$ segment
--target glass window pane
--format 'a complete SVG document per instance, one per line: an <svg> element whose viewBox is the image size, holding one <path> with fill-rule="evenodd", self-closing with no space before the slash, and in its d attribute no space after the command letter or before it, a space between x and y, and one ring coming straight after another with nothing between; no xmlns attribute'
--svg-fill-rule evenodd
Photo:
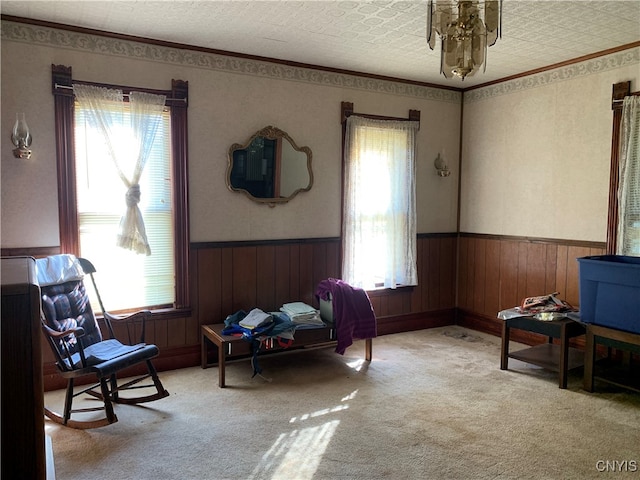
<svg viewBox="0 0 640 480"><path fill-rule="evenodd" d="M125 195L127 188L119 176L106 147L102 134L87 123L83 109L76 104L75 118L76 156L76 177L80 247L80 255L90 260L95 266L97 271L96 278L103 302L108 310L120 310L174 304L175 297L174 249L172 199L170 127L170 116L168 111L164 112L162 124L157 133L152 151L140 178L141 198L139 206L142 213L151 250L151 256L137 254L115 246L120 218L126 211ZM128 133L123 124L122 136L125 140ZM92 299L93 307L98 309L98 303Z"/></svg>

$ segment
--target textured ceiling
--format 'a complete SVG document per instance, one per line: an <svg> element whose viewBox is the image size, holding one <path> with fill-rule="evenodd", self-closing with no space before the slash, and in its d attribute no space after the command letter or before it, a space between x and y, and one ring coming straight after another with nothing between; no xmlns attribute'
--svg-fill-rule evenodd
<svg viewBox="0 0 640 480"><path fill-rule="evenodd" d="M485 83L623 45L640 41L640 0L503 0L502 38L488 50L486 70L464 80L446 79L439 73L439 41L434 52L430 50L426 41L426 0L416 1L381 0L375 1L289 0L247 1L236 0L178 1L1 1L1 14L17 16L227 51L462 88Z"/></svg>

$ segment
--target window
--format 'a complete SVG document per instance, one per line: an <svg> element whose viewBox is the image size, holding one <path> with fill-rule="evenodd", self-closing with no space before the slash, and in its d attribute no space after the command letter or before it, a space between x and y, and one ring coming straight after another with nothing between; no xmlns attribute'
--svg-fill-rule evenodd
<svg viewBox="0 0 640 480"><path fill-rule="evenodd" d="M623 255L640 256L640 96L625 96L623 103L620 138L619 177L618 197L619 209L617 253Z"/></svg>
<svg viewBox="0 0 640 480"><path fill-rule="evenodd" d="M148 159L139 182L141 194L139 206L143 216L152 255L138 255L115 246L120 220L125 210L125 187L110 159L106 160L104 154L105 143L85 119L86 113L76 101L72 86L71 67L52 65L52 83L55 103L61 252L84 256L94 263L98 271L98 282L105 305L109 310L152 309L185 309L189 307L188 263L189 237L187 175L187 105L188 83L180 80L172 80L172 90L161 91L116 86L127 95L133 90L166 95L166 107Z"/></svg>
<svg viewBox="0 0 640 480"><path fill-rule="evenodd" d="M175 300L174 279L174 250L171 165L170 116L168 108L164 111L139 182L141 194L139 206L143 218L151 255L140 254L116 245L116 236L122 216L126 208L125 196L127 189L110 157L104 136L88 119L89 111L76 101L75 106L75 151L77 206L79 230L79 254L91 260L99 273L100 285L103 300L109 309L120 310L146 306L173 305ZM125 104L123 121L114 127L120 148L134 152L135 144L130 126L130 108ZM125 171L132 170L123 165Z"/></svg>
<svg viewBox="0 0 640 480"><path fill-rule="evenodd" d="M612 100L613 122L612 132L609 199L608 212L606 253L619 255L640 256L640 92L631 92L631 80L613 84L612 93Z"/></svg>
<svg viewBox="0 0 640 480"><path fill-rule="evenodd" d="M371 119L360 116L351 116L346 120L345 143L345 180L343 218L343 279L352 285L367 289L383 287L394 288L400 285L417 285L416 250L415 169L416 134L420 123L415 121Z"/></svg>

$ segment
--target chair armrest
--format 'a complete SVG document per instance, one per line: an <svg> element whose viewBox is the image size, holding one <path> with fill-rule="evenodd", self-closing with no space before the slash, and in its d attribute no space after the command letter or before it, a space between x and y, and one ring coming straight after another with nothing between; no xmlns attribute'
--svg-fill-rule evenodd
<svg viewBox="0 0 640 480"><path fill-rule="evenodd" d="M119 315L111 314L107 312L103 312L103 316L110 321L115 322L120 322L135 321L139 320L146 321L146 318L151 316L151 310L142 310L131 314L121 314Z"/></svg>
<svg viewBox="0 0 640 480"><path fill-rule="evenodd" d="M66 330L62 331L57 331L52 329L48 326L42 322L42 327L45 333L51 337L58 339L73 334L78 338L84 335L85 333L84 329L81 327L70 328Z"/></svg>
<svg viewBox="0 0 640 480"><path fill-rule="evenodd" d="M103 316L109 328L112 338L116 338L111 327L111 323L118 324L118 323L127 324L128 336L129 334L128 344L137 343L132 341L132 334L130 325L140 321L141 325L141 332L139 340L140 343L145 343L146 323L147 318L150 318L152 314L150 310L142 310L131 314L123 314L119 315L111 314L107 312L103 312Z"/></svg>
<svg viewBox="0 0 640 480"><path fill-rule="evenodd" d="M83 367L86 367L86 359L84 353L84 349L81 337L85 336L85 330L81 327L75 327L69 328L63 331L57 331L51 328L42 320L41 325L43 333L47 336L47 339L54 353L57 362L60 368L66 371L70 370L74 370L74 362L72 350L70 346L71 339L67 337L74 335L77 346L77 353L79 354Z"/></svg>

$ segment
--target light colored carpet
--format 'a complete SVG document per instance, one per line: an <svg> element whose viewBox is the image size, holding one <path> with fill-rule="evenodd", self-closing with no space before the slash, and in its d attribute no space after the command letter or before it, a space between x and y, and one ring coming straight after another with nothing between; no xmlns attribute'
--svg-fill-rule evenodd
<svg viewBox="0 0 640 480"><path fill-rule="evenodd" d="M144 406L116 405L119 422L106 427L85 431L69 429L46 421L46 433L52 437L57 478L61 480L90 479L297 479L572 479L640 477L640 394L598 384L594 394L582 391L582 370L571 372L568 390L559 389L555 373L510 359L510 370L499 370L500 339L460 327L446 327L375 338L372 363L363 362L364 342L357 342L341 357L328 348L261 358L260 363L271 382L252 377L249 360L227 365L227 389L217 387L217 367L204 370L198 367L159 373L171 396ZM46 393L45 405L62 409L63 391Z"/></svg>

